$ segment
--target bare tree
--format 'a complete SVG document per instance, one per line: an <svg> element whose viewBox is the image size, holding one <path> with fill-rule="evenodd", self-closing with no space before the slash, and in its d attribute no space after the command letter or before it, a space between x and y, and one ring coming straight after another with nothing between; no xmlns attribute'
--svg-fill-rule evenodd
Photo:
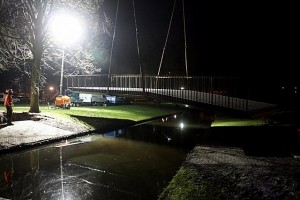
<svg viewBox="0 0 300 200"><path fill-rule="evenodd" d="M86 28L89 28L86 32L88 35L87 39L83 42L84 46L77 45L73 50L67 49L68 53L65 62L74 67L72 73L90 73L101 70L99 66L96 66L91 52L93 48L97 48L100 52L105 54L105 49L102 49L102 43L99 39L99 34L108 34L106 26L110 24L109 20L103 20L105 16L101 10L101 6L104 0L91 0L87 1L77 0L0 0L0 69L12 67L18 67L23 71L30 70L30 77L31 81L30 92L30 108L29 112L40 112L39 105L39 92L43 78L41 72L44 67L56 69L55 68L60 66L59 61L61 54L58 44L51 40L51 35L49 29L49 23L53 15L57 12L61 11L74 13L85 19ZM94 47L95 41L98 46Z"/></svg>

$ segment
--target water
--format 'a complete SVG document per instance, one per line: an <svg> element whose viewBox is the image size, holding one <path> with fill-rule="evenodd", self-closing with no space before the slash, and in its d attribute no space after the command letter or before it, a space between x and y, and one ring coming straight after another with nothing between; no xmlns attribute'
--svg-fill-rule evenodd
<svg viewBox="0 0 300 200"><path fill-rule="evenodd" d="M81 199L98 199L131 199L156 199L160 193L169 183L184 161L187 154L195 144L196 139L210 125L202 113L185 113L178 115L174 115L126 129L118 130L104 134L95 134L66 141L14 154L7 155L0 157L0 197L8 199Z"/></svg>

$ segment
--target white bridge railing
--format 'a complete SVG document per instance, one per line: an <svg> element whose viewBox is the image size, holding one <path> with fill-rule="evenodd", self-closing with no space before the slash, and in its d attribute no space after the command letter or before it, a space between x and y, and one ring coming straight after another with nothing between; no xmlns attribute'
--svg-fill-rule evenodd
<svg viewBox="0 0 300 200"><path fill-rule="evenodd" d="M245 111L260 109L275 105L249 100L248 94L248 85L246 80L241 79L234 77L199 77L171 76L158 76L124 75L75 75L67 77L67 87L73 90L81 90L98 91L103 93L118 94L127 94L144 95L155 99L190 104L205 104Z"/></svg>

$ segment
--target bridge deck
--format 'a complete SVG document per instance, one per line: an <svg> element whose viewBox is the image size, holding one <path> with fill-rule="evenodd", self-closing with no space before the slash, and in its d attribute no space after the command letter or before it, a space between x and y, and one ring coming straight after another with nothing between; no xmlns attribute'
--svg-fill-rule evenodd
<svg viewBox="0 0 300 200"><path fill-rule="evenodd" d="M171 101L175 99L181 99L182 102L198 103L202 103L207 104L244 111L254 111L273 108L277 106L274 104L266 103L262 102L239 98L232 97L224 95L209 93L190 90L179 90L161 89L145 88L146 96L155 97L158 95L165 100L169 100ZM132 92L139 94L143 93L143 88L135 88L113 87L109 87L109 91L112 93L125 94ZM106 92L108 88L106 87L68 87L72 90L87 91L93 91Z"/></svg>

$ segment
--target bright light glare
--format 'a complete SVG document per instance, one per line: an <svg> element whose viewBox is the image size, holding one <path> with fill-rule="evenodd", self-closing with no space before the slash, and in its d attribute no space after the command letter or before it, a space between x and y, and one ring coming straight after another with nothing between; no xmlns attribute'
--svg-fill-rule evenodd
<svg viewBox="0 0 300 200"><path fill-rule="evenodd" d="M183 129L184 127L184 123L182 121L180 124L180 128Z"/></svg>
<svg viewBox="0 0 300 200"><path fill-rule="evenodd" d="M76 42L74 41L78 41L82 34L82 30L80 21L73 16L71 15L64 14L60 14L53 17L51 21L50 28L52 35L56 41L57 41L64 44L70 44Z"/></svg>

